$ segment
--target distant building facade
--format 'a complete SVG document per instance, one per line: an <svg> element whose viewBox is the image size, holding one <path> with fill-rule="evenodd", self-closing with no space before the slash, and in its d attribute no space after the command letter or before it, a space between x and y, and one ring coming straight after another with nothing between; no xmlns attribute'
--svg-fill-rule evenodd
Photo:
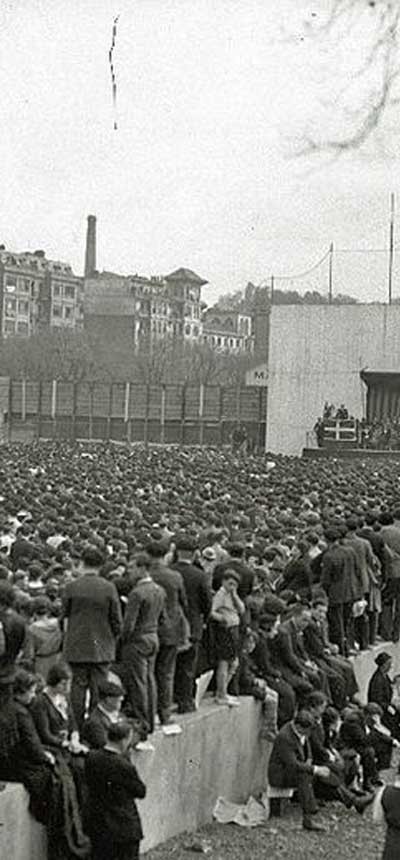
<svg viewBox="0 0 400 860"><path fill-rule="evenodd" d="M94 272L85 278L84 299L85 327L96 331L99 336L103 329L106 336L112 328L114 338L120 332L123 337L129 336L134 344L138 344L143 337L154 339L170 336L193 342L198 342L202 335L201 306L201 287L207 282L187 268L181 268L164 277L147 278L139 275L123 276L108 272Z"/></svg>
<svg viewBox="0 0 400 860"><path fill-rule="evenodd" d="M241 352L252 353L254 349L253 322L251 315L243 313L239 310L235 309L221 309L217 305L205 310L202 315L203 329L202 341L215 348L229 352Z"/></svg>
<svg viewBox="0 0 400 860"><path fill-rule="evenodd" d="M0 246L0 330L2 338L16 335L25 337L46 329L57 327L80 328L83 324L83 280L73 274L70 264L48 260L43 251L16 253L7 250L4 246Z"/></svg>

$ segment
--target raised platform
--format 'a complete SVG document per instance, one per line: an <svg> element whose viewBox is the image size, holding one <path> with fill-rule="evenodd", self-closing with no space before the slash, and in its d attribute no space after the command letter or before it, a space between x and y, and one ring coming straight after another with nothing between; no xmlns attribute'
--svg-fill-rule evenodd
<svg viewBox="0 0 400 860"><path fill-rule="evenodd" d="M183 831L192 831L211 821L216 800L221 795L234 802L245 802L251 794L256 795L267 787L266 775L270 744L259 740L260 720L260 704L249 697L242 697L240 708L229 709L206 699L197 712L179 717L182 734L166 736L159 730L151 738L155 751L134 753L136 766L147 787L147 797L138 803L145 836L142 850L147 851ZM0 794L0 860L46 860L46 842L44 829L31 818L28 811L28 795L20 784L8 784ZM384 649L393 656L392 674L400 672L400 645L382 644L353 658L353 662L362 701L366 703L368 682L376 668L375 660L378 653Z"/></svg>
<svg viewBox="0 0 400 860"><path fill-rule="evenodd" d="M332 446L324 448L304 448L302 452L302 457L310 459L362 459L366 460L369 459L400 460L400 450L396 451L384 450L378 450L346 447L336 448Z"/></svg>
<svg viewBox="0 0 400 860"><path fill-rule="evenodd" d="M259 740L261 724L261 705L250 697L241 697L240 707L236 708L215 705L213 700L205 700L198 711L178 718L183 733L167 736L157 730L150 740L154 746L153 752L135 752L135 764L147 787L147 797L138 803L145 836L142 850L145 851L184 831L192 831L211 820L217 797L223 796L235 802L245 802L251 794L261 793L267 786L266 778L270 744ZM29 816L27 793L21 785L9 784L0 796L0 858L10 860L46 860L45 838L44 829Z"/></svg>

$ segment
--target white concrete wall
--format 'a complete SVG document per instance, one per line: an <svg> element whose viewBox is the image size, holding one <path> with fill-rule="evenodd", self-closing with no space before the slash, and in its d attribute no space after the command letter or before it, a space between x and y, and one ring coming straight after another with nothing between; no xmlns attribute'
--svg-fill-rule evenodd
<svg viewBox="0 0 400 860"><path fill-rule="evenodd" d="M45 829L31 817L28 811L29 797L23 786L17 783L7 783L5 788L0 793L0 860L47 860L47 843Z"/></svg>
<svg viewBox="0 0 400 860"><path fill-rule="evenodd" d="M192 831L212 820L212 812L217 798L221 795L233 801L247 801L250 794L260 792L267 786L267 767L270 745L258 739L261 726L261 707L252 697L242 697L240 707L230 709L206 699L199 711L179 717L183 733L167 737L159 730L151 738L154 752L135 752L135 764L147 787L147 795L144 801L138 802L145 838L143 845L144 852L183 831ZM28 795L22 785L8 784L0 795L0 860L46 860L45 830L28 813Z"/></svg>
<svg viewBox="0 0 400 860"><path fill-rule="evenodd" d="M311 431L327 400L338 405L343 402L355 417L362 417L366 399L366 388L359 378L360 370L367 367L371 370L400 370L400 305L347 305L343 306L276 306L272 307L269 354L269 382L266 449L278 453L299 454L306 445L306 433Z"/></svg>
<svg viewBox="0 0 400 860"><path fill-rule="evenodd" d="M249 796L265 789L267 785L267 766L271 745L259 739L260 721L260 705L249 697L242 697L240 708L229 709L206 699L198 712L179 717L182 734L166 737L159 730L151 739L155 748L153 752L135 752L135 764L147 787L147 795L144 801L138 802L145 838L142 848L145 851L184 831L192 831L211 821L215 803L219 795L236 802L245 802ZM28 813L28 794L22 785L8 783L0 795L0 860L47 860L45 830ZM376 668L375 659L380 650L389 651L393 658L392 674L400 672L400 646L388 642L381 645L354 658L353 662L362 701L366 702L368 682Z"/></svg>

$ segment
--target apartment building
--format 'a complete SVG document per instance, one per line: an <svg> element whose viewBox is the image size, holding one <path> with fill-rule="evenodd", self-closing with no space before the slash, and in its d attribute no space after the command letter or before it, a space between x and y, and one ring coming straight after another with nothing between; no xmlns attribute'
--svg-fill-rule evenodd
<svg viewBox="0 0 400 860"><path fill-rule="evenodd" d="M202 315L203 330L202 337L202 341L217 349L224 351L242 353L240 352L252 353L254 349L253 322L251 315L243 313L235 309L221 309L216 305L205 310Z"/></svg>
<svg viewBox="0 0 400 860"><path fill-rule="evenodd" d="M28 336L44 329L63 326L76 329L83 325L83 279L75 276L69 264L47 259L43 251L17 253L7 250L4 246L0 246L0 336L7 337L15 335Z"/></svg>

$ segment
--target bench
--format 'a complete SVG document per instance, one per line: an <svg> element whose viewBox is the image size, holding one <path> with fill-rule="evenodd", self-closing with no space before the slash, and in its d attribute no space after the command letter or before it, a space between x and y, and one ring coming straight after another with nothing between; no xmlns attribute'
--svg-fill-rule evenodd
<svg viewBox="0 0 400 860"><path fill-rule="evenodd" d="M294 788L282 788L268 785L266 792L270 807L270 816L280 817L282 810L282 800L287 800L292 798L295 790Z"/></svg>

